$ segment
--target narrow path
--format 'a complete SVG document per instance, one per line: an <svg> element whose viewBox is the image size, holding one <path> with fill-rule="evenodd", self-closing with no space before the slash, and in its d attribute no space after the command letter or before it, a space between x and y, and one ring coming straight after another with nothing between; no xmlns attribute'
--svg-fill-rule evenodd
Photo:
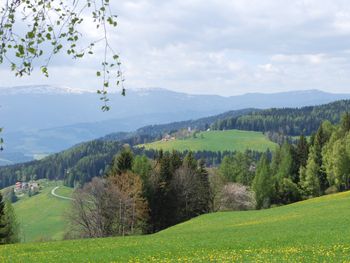
<svg viewBox="0 0 350 263"><path fill-rule="evenodd" d="M53 188L51 192L52 195L58 198L62 199L69 200L73 201L75 199L68 197L62 196L55 193L55 191L60 187L58 186L54 188Z"/></svg>

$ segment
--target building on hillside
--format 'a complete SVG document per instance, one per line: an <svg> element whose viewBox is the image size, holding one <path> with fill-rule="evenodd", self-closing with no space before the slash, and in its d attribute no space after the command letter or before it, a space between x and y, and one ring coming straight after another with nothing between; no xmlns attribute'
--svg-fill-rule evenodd
<svg viewBox="0 0 350 263"><path fill-rule="evenodd" d="M21 190L22 188L22 183L20 182L16 182L14 191L17 192Z"/></svg>
<svg viewBox="0 0 350 263"><path fill-rule="evenodd" d="M35 182L18 182L20 181L16 182L14 190L16 192L21 192L29 190L35 192L39 191L40 186L39 183Z"/></svg>
<svg viewBox="0 0 350 263"><path fill-rule="evenodd" d="M21 189L23 190L27 190L29 188L29 184L26 182L22 182L22 186Z"/></svg>
<svg viewBox="0 0 350 263"><path fill-rule="evenodd" d="M166 134L162 139L162 141L166 141L175 140L176 138L175 137L168 134Z"/></svg>
<svg viewBox="0 0 350 263"><path fill-rule="evenodd" d="M29 185L29 189L32 191L38 191L39 189L39 184L36 182L30 182Z"/></svg>

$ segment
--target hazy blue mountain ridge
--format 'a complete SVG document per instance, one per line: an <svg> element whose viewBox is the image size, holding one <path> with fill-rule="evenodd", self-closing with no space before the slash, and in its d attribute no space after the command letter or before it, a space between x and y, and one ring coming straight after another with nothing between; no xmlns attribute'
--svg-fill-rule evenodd
<svg viewBox="0 0 350 263"><path fill-rule="evenodd" d="M224 97L216 95L191 95L162 89L128 90L125 98L117 92L109 94L111 101L112 110L104 113L100 110L99 96L94 92L88 92L81 89L74 89L66 87L32 86L0 88L0 124L4 129L3 136L6 142L4 152L0 153L0 164L6 164L30 159L65 149L80 142L91 140L112 133L123 131L129 132L144 126L155 124L161 124L201 118L218 114L228 111L255 107L262 109L274 107L300 107L308 105L318 105L341 99L350 98L350 94L333 94L315 90L286 92L270 94L252 93L238 96Z"/></svg>

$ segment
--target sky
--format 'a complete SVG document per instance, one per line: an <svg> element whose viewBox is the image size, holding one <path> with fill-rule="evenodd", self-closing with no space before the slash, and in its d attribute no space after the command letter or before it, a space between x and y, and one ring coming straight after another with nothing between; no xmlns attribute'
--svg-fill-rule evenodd
<svg viewBox="0 0 350 263"><path fill-rule="evenodd" d="M348 0L293 0L233 0L212 0L201 1L191 0L165 1L161 0L135 1L112 1L112 9L118 16L118 27L110 33L110 40L114 49L120 54L126 89L159 87L176 91L197 94L216 94L226 96L255 92L269 93L294 90L318 89L335 93L350 93L350 6ZM62 55L55 58L50 66L50 78L45 78L37 71L29 77L15 78L5 65L0 66L0 86L8 86L34 84L49 84L84 89L98 89L100 85L95 73L99 66L102 54L98 50L97 55L78 63ZM100 36L100 32L89 24L81 30L89 40Z"/></svg>

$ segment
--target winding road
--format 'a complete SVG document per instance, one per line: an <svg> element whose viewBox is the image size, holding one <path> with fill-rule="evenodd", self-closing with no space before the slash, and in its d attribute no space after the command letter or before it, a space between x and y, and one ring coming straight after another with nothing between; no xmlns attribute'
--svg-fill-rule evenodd
<svg viewBox="0 0 350 263"><path fill-rule="evenodd" d="M56 197L61 199L73 201L75 199L68 197L62 196L55 193L55 192L59 187L60 186L56 186L56 187L52 189L51 194Z"/></svg>

